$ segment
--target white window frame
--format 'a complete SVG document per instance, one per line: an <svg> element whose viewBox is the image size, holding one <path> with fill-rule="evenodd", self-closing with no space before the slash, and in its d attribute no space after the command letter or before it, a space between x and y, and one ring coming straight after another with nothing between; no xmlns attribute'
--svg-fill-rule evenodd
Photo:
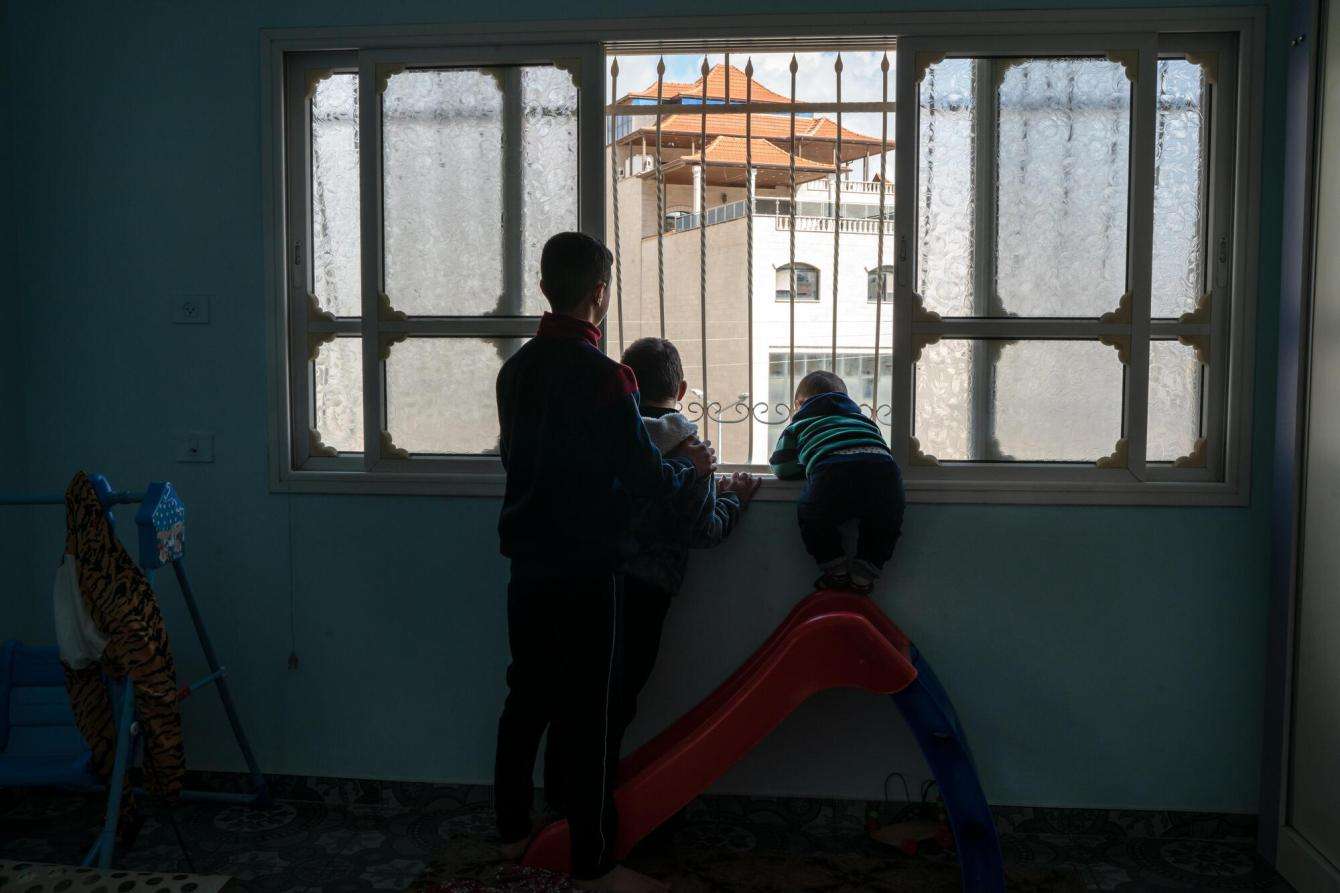
<svg viewBox="0 0 1340 893"><path fill-rule="evenodd" d="M1220 209L1235 221L1228 246L1226 300L1219 303L1211 349L1222 386L1222 465L1199 471L1156 467L1104 469L1022 463L931 467L910 464L907 438L894 436L893 448L904 467L911 502L1246 505L1250 498L1251 394L1256 339L1255 321L1265 11L1260 7L1201 8L1100 10L692 17L674 19L569 21L483 26L411 26L267 30L262 33L263 187L269 326L271 488L278 491L305 492L498 495L504 480L499 460L489 457L382 458L371 442L364 457L303 457L308 432L297 424L290 377L297 362L292 346L309 334L289 296L287 188L285 65L296 53L327 53L329 59L359 58L359 67L412 50L457 64L546 63L561 55L582 60L580 100L582 110L604 106L605 49L655 51L675 40L732 49L752 41L785 39L787 49L824 49L834 34L851 38L898 35L895 84L902 109L917 48L1022 55L1073 50L1093 38L1092 48L1135 47L1150 91L1154 61L1162 49L1187 49L1228 39L1237 99L1227 116L1218 108L1212 120L1238 134L1231 165L1215 165L1216 177L1226 180L1232 203ZM913 324L909 297L915 192L915 151L898 152L895 175L894 425L909 418ZM604 144L605 115L579 115L580 229L603 238L606 179ZM915 114L896 116L896 144L915 147ZM764 499L793 500L799 485L769 480L759 495ZM997 321L941 320L958 335L974 334L972 327ZM365 285L364 321L385 333L396 327L369 310ZM440 320L431 335L467 334L456 320ZM363 239L364 277L369 278L369 240ZM1133 105L1133 141L1140 130L1138 102ZM365 94L360 94L360 117L371 113ZM1157 321L1143 327L1172 333ZM796 34L823 34L825 38L797 39ZM933 334L921 320L916 333ZM1067 321L1055 321L1060 336ZM1132 153L1133 180L1139 163Z"/></svg>
<svg viewBox="0 0 1340 893"><path fill-rule="evenodd" d="M891 305L895 299L893 286L895 271L893 264L884 264L883 266L867 270L867 304L874 304L880 301ZM870 286L877 282L880 284L876 287L877 297L870 297Z"/></svg>
<svg viewBox="0 0 1340 893"><path fill-rule="evenodd" d="M820 269L815 265L798 260L794 263L784 264L776 268L775 275L779 277L785 272L788 279L788 286L794 281L796 288L795 304L818 304L822 301L820 290L822 278ZM808 272L813 274L813 284L812 297L800 297L800 272ZM779 303L790 303L792 299L789 286L785 297L781 296L778 289L774 288L774 300ZM794 269L795 276L790 275Z"/></svg>
<svg viewBox="0 0 1340 893"><path fill-rule="evenodd" d="M356 489L380 492L422 492L424 488L446 486L453 492L496 492L505 479L497 456L449 455L412 455L397 447L381 422L385 415L384 364L393 343L412 337L459 338L525 338L535 334L539 315L413 316L395 309L383 298L384 252L381 151L381 100L388 76L405 68L497 68L504 97L504 132L515 131L506 141L509 167L520 167L520 65L550 63L568 71L577 83L579 108L603 108L602 47L591 43L542 43L505 46L382 46L374 42L359 49L330 52L289 51L282 59L285 121L306 121L313 88L327 73L354 72L359 74L361 316L338 318L319 309L311 288L310 130L301 124L285 145L285 196L299 199L286 201L283 288L286 302L287 434L274 448L280 489L337 489L356 484ZM321 343L337 336L361 338L364 432L361 453L339 453L325 446L310 425L313 398L312 364ZM589 118L603 119L603 114L578 116L579 228L603 237L603 133L591 133ZM521 229L505 226L502 262L503 302L518 309L524 306ZM520 179L509 177L503 197L505 219L520 220Z"/></svg>
<svg viewBox="0 0 1340 893"><path fill-rule="evenodd" d="M1096 340L1103 337L1126 339L1124 408L1121 440L1113 444L1113 455L1100 463L961 462L943 463L919 453L915 439L895 436L893 447L910 486L935 486L953 492L971 492L987 486L999 490L1066 490L1083 487L1099 492L1135 487L1146 491L1225 492L1231 442L1225 417L1228 407L1228 297L1233 287L1228 253L1217 259L1214 246L1232 236L1232 166L1211 157L1207 187L1207 271L1213 291L1210 323L1149 319L1153 225L1153 172L1158 58L1189 52L1213 59L1218 70L1211 94L1211 145L1216 153L1232 152L1236 120L1224 110L1236 107L1236 63L1230 41L1220 36L1162 35L1149 32L1083 35L971 36L903 39L897 63L900 114L897 119L898 146L911 147L898 153L894 196L899 264L895 278L895 319L894 420L912 420L913 365L924 343L948 338ZM1128 265L1129 308L1123 320L1114 305L1111 319L943 318L926 313L915 290L917 169L919 85L927 64L944 57L1001 58L1107 55L1120 59L1132 84ZM1145 461L1149 343L1158 336L1192 335L1210 338L1209 392L1204 411L1207 440L1203 467L1182 467ZM978 122L989 127L978 139L977 238L989 255L994 249L989 220L995 199L988 158L993 149L994 87L992 78L978 78ZM978 297L989 293L990 263L977 264Z"/></svg>

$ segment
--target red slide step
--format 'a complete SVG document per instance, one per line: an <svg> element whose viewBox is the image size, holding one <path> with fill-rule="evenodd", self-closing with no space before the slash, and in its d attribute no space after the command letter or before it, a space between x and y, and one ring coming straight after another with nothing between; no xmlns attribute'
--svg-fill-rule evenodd
<svg viewBox="0 0 1340 893"><path fill-rule="evenodd" d="M622 858L640 840L698 796L813 694L831 688L857 688L880 694L895 694L916 680L907 638L870 600L844 593L818 592L799 603L780 627L735 674L692 710L621 762L614 798L619 812L619 831L614 858ZM543 829L527 849L525 865L567 873L571 867L568 823L559 820Z"/></svg>

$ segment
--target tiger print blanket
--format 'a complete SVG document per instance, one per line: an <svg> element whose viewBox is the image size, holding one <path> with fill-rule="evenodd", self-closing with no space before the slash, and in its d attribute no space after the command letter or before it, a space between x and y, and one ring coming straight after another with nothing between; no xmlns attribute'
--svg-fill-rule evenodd
<svg viewBox="0 0 1340 893"><path fill-rule="evenodd" d="M134 691L136 715L145 739L143 764L145 789L157 796L174 797L180 792L184 770L183 742L174 663L162 615L147 578L118 539L87 476L81 470L66 490L67 520L66 552L77 559L79 589L95 626L109 640L101 662L79 670L63 667L77 727L92 750L94 771L109 778L114 766L116 735L113 705L102 674L131 679Z"/></svg>

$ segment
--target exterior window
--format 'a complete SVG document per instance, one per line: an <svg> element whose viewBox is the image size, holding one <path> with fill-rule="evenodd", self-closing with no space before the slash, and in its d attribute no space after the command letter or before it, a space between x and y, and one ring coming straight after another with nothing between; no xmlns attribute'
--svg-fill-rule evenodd
<svg viewBox="0 0 1340 893"><path fill-rule="evenodd" d="M818 270L812 266L796 263L794 270L796 292L795 301L818 302ZM787 301L791 300L791 288L792 266L786 265L776 270L776 301Z"/></svg>
<svg viewBox="0 0 1340 893"><path fill-rule="evenodd" d="M867 275L867 301L872 303L882 300L890 303L894 298L894 271L892 266L884 266L877 270L871 270Z"/></svg>

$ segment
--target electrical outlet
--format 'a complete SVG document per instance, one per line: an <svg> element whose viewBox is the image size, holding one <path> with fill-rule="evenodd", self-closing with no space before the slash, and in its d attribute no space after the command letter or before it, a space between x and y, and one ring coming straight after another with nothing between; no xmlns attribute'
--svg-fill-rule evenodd
<svg viewBox="0 0 1340 893"><path fill-rule="evenodd" d="M214 440L212 432L205 432L193 431L180 433L177 438L177 461L187 463L210 463L214 461Z"/></svg>
<svg viewBox="0 0 1340 893"><path fill-rule="evenodd" d="M210 320L210 295L188 295L182 294L173 296L171 305L172 323L177 324L208 324Z"/></svg>

